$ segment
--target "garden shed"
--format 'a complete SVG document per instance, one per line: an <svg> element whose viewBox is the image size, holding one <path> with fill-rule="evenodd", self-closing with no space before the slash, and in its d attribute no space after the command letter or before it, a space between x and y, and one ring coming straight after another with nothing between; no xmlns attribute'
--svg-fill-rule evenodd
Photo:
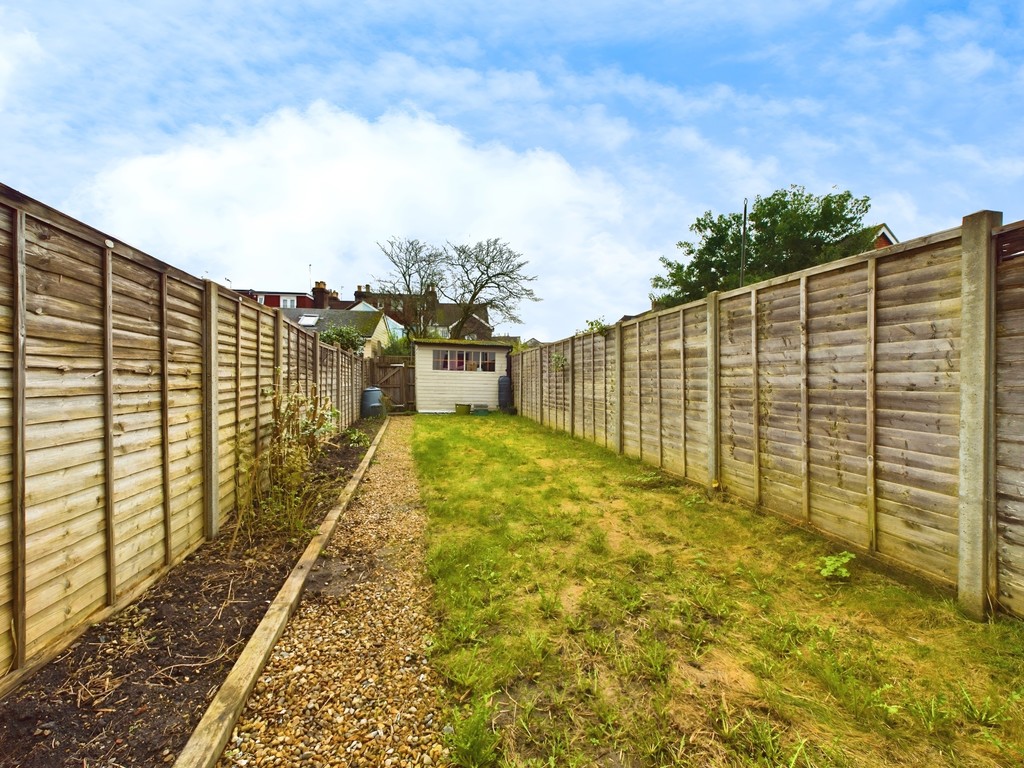
<svg viewBox="0 0 1024 768"><path fill-rule="evenodd" d="M507 373L507 360L511 349L510 345L492 341L477 341L442 339L418 339L414 341L416 373L416 402L418 412L439 413L454 413L458 404L468 404L475 407L484 405L495 411L499 404L499 378Z"/></svg>

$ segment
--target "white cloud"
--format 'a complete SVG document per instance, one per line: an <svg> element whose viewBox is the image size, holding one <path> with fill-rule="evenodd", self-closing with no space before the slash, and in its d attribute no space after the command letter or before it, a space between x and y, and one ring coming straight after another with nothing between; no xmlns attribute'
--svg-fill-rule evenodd
<svg viewBox="0 0 1024 768"><path fill-rule="evenodd" d="M19 66L39 60L44 54L43 49L35 35L26 29L14 30L6 28L5 19L2 8L0 8L0 111L4 108L10 90L18 72Z"/></svg>
<svg viewBox="0 0 1024 768"><path fill-rule="evenodd" d="M182 145L163 153L126 159L100 175L76 197L77 215L155 256L191 272L239 287L305 289L311 276L348 292L387 270L375 243L393 236L417 238L439 244L502 237L529 259L543 304L522 307L531 334L551 338L572 333L587 317L643 309L650 275L657 269L656 253L640 244L647 233L636 225L644 214L630 209L638 198L599 172L574 170L560 155L540 150L517 152L499 144L475 145L458 131L425 115L396 112L371 122L320 102L303 112L283 109L252 126L233 131L197 130ZM649 200L662 196L652 189Z"/></svg>
<svg viewBox="0 0 1024 768"><path fill-rule="evenodd" d="M999 59L993 50L983 48L976 43L970 42L946 51L936 53L936 60L937 68L944 77L964 81L974 80L998 65Z"/></svg>
<svg viewBox="0 0 1024 768"><path fill-rule="evenodd" d="M703 136L696 128L682 127L669 131L665 138L666 146L684 152L684 157L679 165L684 168L688 177L694 180L694 186L703 187L706 193L715 190L714 197L737 200L757 194L768 194L778 186L779 167L777 159L769 154L759 158L740 148L713 141ZM735 203L730 210L737 209Z"/></svg>

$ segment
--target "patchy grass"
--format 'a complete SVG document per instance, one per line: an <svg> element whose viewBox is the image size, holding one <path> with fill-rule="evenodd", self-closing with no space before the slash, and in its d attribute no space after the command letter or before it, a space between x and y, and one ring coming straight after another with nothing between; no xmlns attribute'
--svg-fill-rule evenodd
<svg viewBox="0 0 1024 768"><path fill-rule="evenodd" d="M432 642L433 662L449 681L453 709L452 755L467 766L992 766L1024 764L1024 623L1005 619L982 624L963 619L948 596L899 582L771 517L720 501L646 466L519 419L497 415L471 418L417 416L413 449L430 518L428 563L440 622ZM842 579L822 572L829 562L849 572Z"/></svg>

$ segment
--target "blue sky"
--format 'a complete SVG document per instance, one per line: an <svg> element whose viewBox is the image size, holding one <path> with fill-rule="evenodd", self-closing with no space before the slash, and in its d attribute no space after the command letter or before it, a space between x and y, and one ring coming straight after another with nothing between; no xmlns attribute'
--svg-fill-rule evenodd
<svg viewBox="0 0 1024 768"><path fill-rule="evenodd" d="M10 3L0 0L0 181L181 268L232 286L306 291L312 279L324 279L344 296L388 270L376 244L396 235L441 244L501 237L528 259L541 302L522 307L523 324L499 330L549 340L567 336L599 316L611 321L648 307L649 280L702 211L737 212L747 199L798 183L818 195L839 188L872 198L871 222L886 222L899 238L908 239L958 225L963 216L983 208L999 210L1007 223L1024 217L1024 12L1019 2L901 2L894 0L669 1L497 2L378 0L374 2L99 1Z"/></svg>

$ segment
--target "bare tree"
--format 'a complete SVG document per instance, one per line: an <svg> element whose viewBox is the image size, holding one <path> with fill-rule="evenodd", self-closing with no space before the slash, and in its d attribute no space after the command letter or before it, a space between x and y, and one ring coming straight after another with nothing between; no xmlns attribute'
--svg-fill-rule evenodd
<svg viewBox="0 0 1024 768"><path fill-rule="evenodd" d="M485 315L489 325L501 320L519 324L518 307L522 301L540 301L528 284L536 280L536 276L526 274L527 260L499 238L488 239L472 245L454 245L449 243L441 250L418 240L392 238L385 244L377 243L393 268L387 276L373 278L393 315L400 318L412 338L429 336L431 327L439 324L437 296L441 296L457 307L454 323L450 315L444 319L452 339L462 338L469 320L475 315Z"/></svg>
<svg viewBox="0 0 1024 768"><path fill-rule="evenodd" d="M390 311L399 317L410 338L426 337L436 320L438 286L444 281L443 254L441 250L415 239L401 239L392 237L386 244L376 243L393 267L385 278L373 277L379 293L386 298Z"/></svg>
<svg viewBox="0 0 1024 768"><path fill-rule="evenodd" d="M528 284L536 280L536 276L526 275L527 260L499 238L493 238L470 245L455 245L448 243L442 251L442 259L447 279L437 287L440 294L459 307L459 317L450 327L450 338L462 338L463 328L471 317L485 307L491 324L498 320L519 324L518 306L523 301L540 301Z"/></svg>

